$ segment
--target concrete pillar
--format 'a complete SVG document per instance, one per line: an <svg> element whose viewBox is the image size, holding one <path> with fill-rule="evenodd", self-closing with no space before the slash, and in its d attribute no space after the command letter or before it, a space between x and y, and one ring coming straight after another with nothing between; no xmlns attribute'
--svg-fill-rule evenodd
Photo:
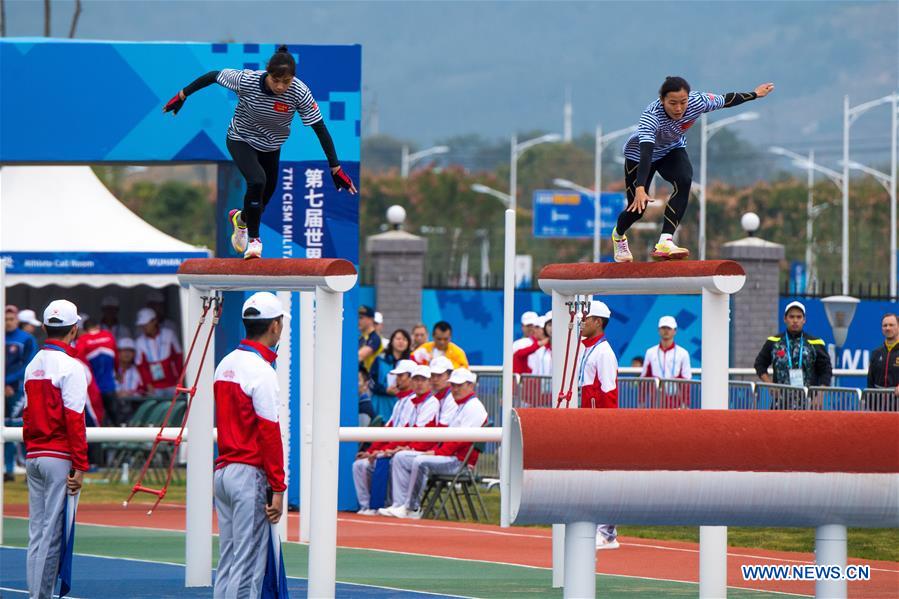
<svg viewBox="0 0 899 599"><path fill-rule="evenodd" d="M383 314L385 336L398 328L404 328L411 333L411 327L422 320L421 300L424 281L424 261L427 248L427 240L402 230L398 229L371 236L366 241L366 250L374 268L374 281L376 296L374 308Z"/></svg>
<svg viewBox="0 0 899 599"><path fill-rule="evenodd" d="M722 246L721 258L738 261L746 271L747 279L743 289L733 296L731 316L732 329L731 336L731 367L752 367L755 359L766 338L783 328L778 309L780 289L780 267L785 255L784 246L755 237L748 237L743 239L726 243Z"/></svg>

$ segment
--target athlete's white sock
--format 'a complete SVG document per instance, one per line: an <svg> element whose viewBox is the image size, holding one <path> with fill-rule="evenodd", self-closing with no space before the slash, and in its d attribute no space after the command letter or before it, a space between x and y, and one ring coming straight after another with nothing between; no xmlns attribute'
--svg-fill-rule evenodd
<svg viewBox="0 0 899 599"><path fill-rule="evenodd" d="M664 234L664 233L660 235L659 243L663 243L673 241L673 235L671 234Z"/></svg>

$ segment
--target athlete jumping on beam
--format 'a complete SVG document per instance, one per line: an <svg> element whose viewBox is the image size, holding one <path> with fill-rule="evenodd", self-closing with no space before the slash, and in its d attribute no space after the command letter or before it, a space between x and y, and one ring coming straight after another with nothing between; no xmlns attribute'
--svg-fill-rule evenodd
<svg viewBox="0 0 899 599"><path fill-rule="evenodd" d="M649 201L646 189L657 172L674 187L665 209L662 234L651 255L652 260L684 259L689 257L689 250L675 246L673 236L686 211L692 180L692 166L686 151L686 132L703 113L734 106L768 95L775 88L772 83L761 84L752 92L730 92L723 95L693 92L685 78L668 76L659 90L659 98L647 106L640 118L637 130L630 136L624 146L625 164L625 178L628 206L619 216L612 235L615 262L633 262L633 256L629 250L626 232L643 214Z"/></svg>
<svg viewBox="0 0 899 599"><path fill-rule="evenodd" d="M309 88L296 77L296 62L286 46L282 45L270 59L265 71L227 69L206 73L178 92L163 108L163 112L172 112L176 115L191 94L215 82L238 94L238 103L227 132L226 146L246 181L247 189L242 210L233 209L228 213L233 230L231 242L236 252L243 253L245 259L261 258L262 248L259 231L262 213L273 194L278 181L280 148L288 137L294 112L299 113L303 124L313 128L327 158L335 186L340 191L346 189L351 194L357 193L354 183L341 167L333 143L322 116Z"/></svg>

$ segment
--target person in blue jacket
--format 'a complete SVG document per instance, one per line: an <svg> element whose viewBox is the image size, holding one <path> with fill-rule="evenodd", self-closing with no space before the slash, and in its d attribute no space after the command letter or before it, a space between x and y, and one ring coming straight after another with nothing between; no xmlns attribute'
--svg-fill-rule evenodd
<svg viewBox="0 0 899 599"><path fill-rule="evenodd" d="M393 333L385 350L379 354L373 363L370 372L371 399L375 413L381 417L385 424L390 418L395 404L397 400L396 396L397 392L394 376L389 374L400 360L410 359L411 337L405 329L397 329Z"/></svg>
<svg viewBox="0 0 899 599"><path fill-rule="evenodd" d="M4 384L5 418L4 425L9 426L22 426L22 415L23 384L25 369L36 354L39 348L36 340L33 336L19 327L18 308L12 305L7 305L5 309L5 379ZM14 472L16 448L15 443L5 443L4 448L4 482L14 480Z"/></svg>

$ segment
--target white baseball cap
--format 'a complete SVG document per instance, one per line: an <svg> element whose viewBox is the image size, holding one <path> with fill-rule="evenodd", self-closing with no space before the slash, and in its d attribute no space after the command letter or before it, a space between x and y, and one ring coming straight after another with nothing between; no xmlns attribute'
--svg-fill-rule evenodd
<svg viewBox="0 0 899 599"><path fill-rule="evenodd" d="M125 337L117 340L117 350L135 350L136 348L134 340L127 337Z"/></svg>
<svg viewBox="0 0 899 599"><path fill-rule="evenodd" d="M543 315L544 323L552 321L553 317L552 310L550 310Z"/></svg>
<svg viewBox="0 0 899 599"><path fill-rule="evenodd" d="M545 327L546 323L546 318L542 316L538 316L536 326L540 327L541 328Z"/></svg>
<svg viewBox="0 0 899 599"><path fill-rule="evenodd" d="M467 368L460 368L453 371L452 375L450 377L449 382L452 384L475 383L478 377Z"/></svg>
<svg viewBox="0 0 899 599"><path fill-rule="evenodd" d="M413 360L405 359L397 362L396 367L389 373L395 375L404 374L413 374L418 365Z"/></svg>
<svg viewBox="0 0 899 599"><path fill-rule="evenodd" d="M244 302L241 313L243 319L253 320L258 319L262 320L267 319L273 319L281 316L290 317L284 311L282 304L275 294L268 292L257 292L252 295ZM246 315L247 310L251 308L255 309L259 313L251 316Z"/></svg>
<svg viewBox="0 0 899 599"><path fill-rule="evenodd" d="M384 319L383 314L377 311L376 311L373 319L375 324L382 324Z"/></svg>
<svg viewBox="0 0 899 599"><path fill-rule="evenodd" d="M446 356L439 356L430 361L430 370L431 374L441 374L453 370L453 364Z"/></svg>
<svg viewBox="0 0 899 599"><path fill-rule="evenodd" d="M43 316L43 324L50 326L68 326L76 324L82 320L74 303L67 300L54 300L45 308Z"/></svg>
<svg viewBox="0 0 899 599"><path fill-rule="evenodd" d="M669 315L667 315L660 318L658 324L658 328L662 328L665 327L673 329L677 329L677 323L674 317Z"/></svg>
<svg viewBox="0 0 899 599"><path fill-rule="evenodd" d="M156 312L150 308L143 308L138 311L135 324L139 327L147 324L154 320L158 319L157 318Z"/></svg>
<svg viewBox="0 0 899 599"><path fill-rule="evenodd" d="M603 302L593 298L590 302L589 310L587 316L593 316L607 318L611 318L611 312L607 305Z"/></svg>
<svg viewBox="0 0 899 599"><path fill-rule="evenodd" d="M419 377L430 378L431 374L431 370L429 366L425 365L417 365L411 374L412 378Z"/></svg>
<svg viewBox="0 0 899 599"><path fill-rule="evenodd" d="M521 324L525 326L536 326L538 317L537 313L533 311L527 311L522 314L521 319Z"/></svg>
<svg viewBox="0 0 899 599"><path fill-rule="evenodd" d="M19 321L29 325L37 327L41 326L41 322L37 320L36 315L34 311L29 309L19 311L18 316Z"/></svg>
<svg viewBox="0 0 899 599"><path fill-rule="evenodd" d="M804 305L798 301L794 301L787 304L784 311L784 317L788 313L791 308L797 308L801 310L803 314L806 314L806 310Z"/></svg>

